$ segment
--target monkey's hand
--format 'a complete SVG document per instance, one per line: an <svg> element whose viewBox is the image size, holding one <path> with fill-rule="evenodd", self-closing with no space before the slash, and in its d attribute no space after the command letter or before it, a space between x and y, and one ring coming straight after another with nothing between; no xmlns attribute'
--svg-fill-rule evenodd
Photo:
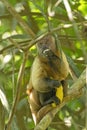
<svg viewBox="0 0 87 130"><path fill-rule="evenodd" d="M44 106L48 104L53 104L58 105L60 102L60 100L56 95L52 97L48 100L43 103L43 107Z"/></svg>

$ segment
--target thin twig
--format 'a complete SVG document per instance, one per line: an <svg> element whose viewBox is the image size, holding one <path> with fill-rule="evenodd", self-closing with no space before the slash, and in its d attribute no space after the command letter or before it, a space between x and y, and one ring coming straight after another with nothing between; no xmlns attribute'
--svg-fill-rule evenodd
<svg viewBox="0 0 87 130"><path fill-rule="evenodd" d="M87 55L86 50L84 46L84 44L81 37L80 33L79 33L77 25L73 17L72 11L69 3L68 0L63 0L64 5L66 9L69 19L72 23L72 25L73 27L78 40L81 45L83 54L86 62L87 62Z"/></svg>
<svg viewBox="0 0 87 130"><path fill-rule="evenodd" d="M25 52L24 55L23 61L20 68L19 72L18 77L16 88L17 88L16 93L15 99L10 113L8 121L6 126L6 130L9 130L9 128L11 124L13 117L15 113L16 107L18 103L20 97L20 93L22 84L23 74L24 76L25 64L28 57L28 52Z"/></svg>
<svg viewBox="0 0 87 130"><path fill-rule="evenodd" d="M51 30L51 32L47 32L41 35L34 39L35 40L30 41L30 40L31 39L20 42L17 43L21 45L19 46L22 46L24 42L24 48L29 48L28 49L31 47L37 42L41 40L41 39L49 34L51 34L65 28L69 28L72 27L72 24L67 24L63 26L64 25L62 25ZM8 46L0 50L0 54L2 54L4 51L9 50L9 49L14 47L14 45L8 45ZM9 36L8 38L4 39L3 40L6 40L10 38ZM72 40L77 40L73 38ZM79 23L76 24L81 25ZM23 50L23 47L21 47L22 48ZM61 37L63 37L62 35ZM12 36L11 37L12 39ZM65 35L65 37L66 37L66 36ZM70 36L69 35L69 37L70 37ZM2 42L2 39L1 41ZM26 43L26 44L25 45L25 43Z"/></svg>
<svg viewBox="0 0 87 130"><path fill-rule="evenodd" d="M30 36L33 37L36 35L34 33L29 26L29 25L26 24L26 23L16 11L10 4L7 0L0 0L3 2L7 9L11 14L15 19L16 17L16 19L21 26L28 35L32 35Z"/></svg>
<svg viewBox="0 0 87 130"><path fill-rule="evenodd" d="M9 38L8 41L10 41L17 49L18 47L18 50L22 52L22 49L20 45L15 41L11 38Z"/></svg>

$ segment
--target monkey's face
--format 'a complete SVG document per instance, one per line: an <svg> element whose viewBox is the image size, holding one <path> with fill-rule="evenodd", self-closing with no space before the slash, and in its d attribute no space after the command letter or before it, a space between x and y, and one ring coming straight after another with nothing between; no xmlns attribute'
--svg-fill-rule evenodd
<svg viewBox="0 0 87 130"><path fill-rule="evenodd" d="M55 40L53 36L49 35L49 36L44 37L41 41L36 44L37 45L37 49L38 53L42 58L47 58L45 57L51 56L49 57L53 56L53 52L56 56L56 52L58 52L56 48Z"/></svg>
<svg viewBox="0 0 87 130"><path fill-rule="evenodd" d="M44 37L41 41L37 43L37 49L38 53L41 58L45 58L46 61L46 59L49 60L53 60L54 59L55 61L56 58L60 59L60 54L59 54L56 46L54 37L51 35Z"/></svg>

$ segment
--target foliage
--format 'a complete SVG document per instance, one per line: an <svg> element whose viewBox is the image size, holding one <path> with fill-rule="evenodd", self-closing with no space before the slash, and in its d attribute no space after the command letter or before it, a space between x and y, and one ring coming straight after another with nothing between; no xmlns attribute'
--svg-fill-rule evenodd
<svg viewBox="0 0 87 130"><path fill-rule="evenodd" d="M49 1L44 0L40 1L36 0L1 0L0 3L0 130L3 130L7 123L7 130L30 130L34 128L34 125L30 111L27 99L26 90L27 84L29 80L30 70L33 60L37 53L36 48L34 44L42 37L48 33L49 35L49 31L57 36L58 40L62 47L62 48L67 56L73 76L73 79L70 75L68 79L69 87L75 82L82 72L86 67L87 59L87 20L86 22L87 16L87 4L86 0L78 0L80 1L74 0L47 0ZM87 116L86 103L87 95L86 97L87 91L84 87L82 96L75 100L71 101L59 111L49 128L49 130L52 130L53 128L62 130L66 129L73 130L86 130L87 125Z"/></svg>

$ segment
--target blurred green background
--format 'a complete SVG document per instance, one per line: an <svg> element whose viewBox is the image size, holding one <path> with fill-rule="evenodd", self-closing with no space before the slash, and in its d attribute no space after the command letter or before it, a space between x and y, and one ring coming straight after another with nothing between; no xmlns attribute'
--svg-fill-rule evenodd
<svg viewBox="0 0 87 130"><path fill-rule="evenodd" d="M57 35L60 42L62 48L66 55L67 55L70 66L73 72L74 79L72 79L70 75L68 79L69 87L73 84L83 71L86 67L87 59L87 1L85 0L28 0L7 0L11 7L9 7L5 0L1 0L0 3L0 130L4 130L5 127L10 117L10 113L13 111L12 107L14 104L15 98L17 95L17 91L19 94L19 98L15 106L15 110L13 114L12 120L10 122L10 126L8 130L33 130L35 126L34 125L29 107L27 99L26 91L28 80L29 82L30 71L33 61L37 53L36 48L33 44L28 50L29 51L28 58L24 66L25 68L22 74L21 83L19 91L18 88L18 78L20 66L22 65L26 48L28 48L32 40L34 44L35 38L39 37L44 34L50 30L55 30L55 34ZM84 87L82 96L75 100L71 101L64 106L57 114L55 118L49 127L49 130L65 130L63 129L72 130L87 130L86 125L87 121L86 114L87 116L86 99L87 99L86 92L86 87ZM26 24L33 33L26 31ZM16 10L15 14L12 9ZM21 20L17 15L21 17Z"/></svg>

